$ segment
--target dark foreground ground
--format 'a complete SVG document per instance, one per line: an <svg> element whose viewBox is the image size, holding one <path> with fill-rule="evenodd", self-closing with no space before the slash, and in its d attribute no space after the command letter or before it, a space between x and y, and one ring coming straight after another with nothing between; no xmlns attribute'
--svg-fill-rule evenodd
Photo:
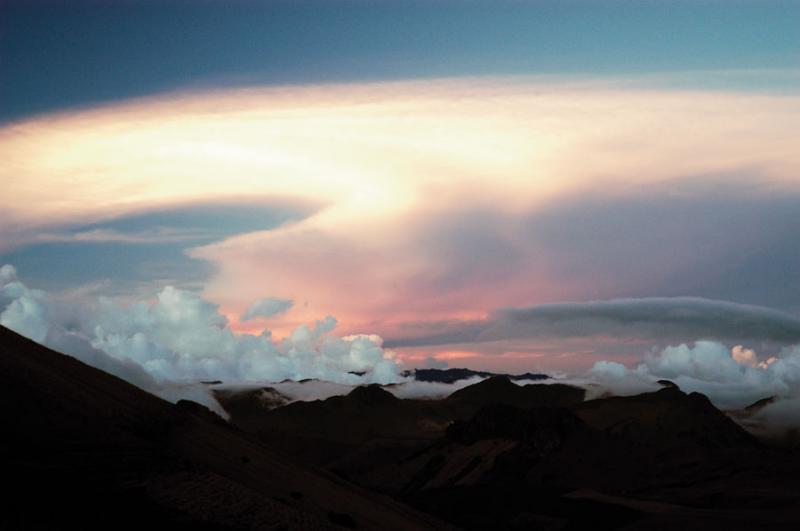
<svg viewBox="0 0 800 531"><path fill-rule="evenodd" d="M699 394L686 394L671 385L650 394L585 401L582 389L561 385L518 385L503 377L492 377L441 400L401 400L379 386L368 386L323 401L287 403L274 388L216 393L231 416L230 424L195 403L168 404L118 379L0 328L0 412L4 426L0 442L6 495L0 497L0 529L538 529L682 529L800 529L800 457L795 449L766 444L749 434Z"/></svg>

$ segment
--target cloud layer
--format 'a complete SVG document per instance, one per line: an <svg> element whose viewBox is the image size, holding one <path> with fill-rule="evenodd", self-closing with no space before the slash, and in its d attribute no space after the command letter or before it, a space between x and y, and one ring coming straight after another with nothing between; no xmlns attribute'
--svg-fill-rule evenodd
<svg viewBox="0 0 800 531"><path fill-rule="evenodd" d="M484 342L521 338L586 337L598 336L658 340L713 339L739 341L766 341L785 344L800 342L800 318L794 315L763 307L689 297L606 300L581 303L561 303L540 305L528 308L512 308L497 310L485 319L457 322L406 324L406 333L423 332L420 336L386 341L392 347Z"/></svg>

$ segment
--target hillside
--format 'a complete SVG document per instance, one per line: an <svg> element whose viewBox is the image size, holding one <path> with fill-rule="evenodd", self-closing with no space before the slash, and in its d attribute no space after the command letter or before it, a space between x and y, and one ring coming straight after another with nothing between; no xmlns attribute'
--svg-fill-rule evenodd
<svg viewBox="0 0 800 531"><path fill-rule="evenodd" d="M0 371L4 384L0 389L0 411L4 426L1 447L4 464L4 482L8 488L2 499L0 529L141 529L157 527L172 529L434 529L444 527L436 521L388 499L365 492L334 477L316 473L286 461L197 404L186 402L172 405L70 357L52 351L0 327Z"/></svg>

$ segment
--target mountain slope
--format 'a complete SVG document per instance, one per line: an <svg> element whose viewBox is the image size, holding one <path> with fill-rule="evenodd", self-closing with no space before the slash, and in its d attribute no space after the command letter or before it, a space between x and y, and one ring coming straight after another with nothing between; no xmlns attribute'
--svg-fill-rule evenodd
<svg viewBox="0 0 800 531"><path fill-rule="evenodd" d="M197 404L186 402L173 405L72 358L49 350L0 326L0 417L4 425L0 446L8 495L0 503L0 528L36 529L139 529L156 526L177 529L440 529L438 522L397 503L361 490L331 476L321 475L289 463Z"/></svg>

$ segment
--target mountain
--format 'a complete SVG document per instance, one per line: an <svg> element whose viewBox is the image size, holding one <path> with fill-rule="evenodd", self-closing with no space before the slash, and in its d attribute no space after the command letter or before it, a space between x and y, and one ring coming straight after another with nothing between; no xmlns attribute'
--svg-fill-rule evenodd
<svg viewBox="0 0 800 531"><path fill-rule="evenodd" d="M494 376L464 388L441 400L400 400L378 385L358 387L348 395L254 411L256 418L231 417L233 423L252 430L262 441L298 462L327 470L373 491L386 494L465 529L792 529L800 519L800 461L797 454L766 447L699 393L685 393L672 383L653 393L584 401L584 390L563 384L515 384L508 377Z"/></svg>
<svg viewBox="0 0 800 531"><path fill-rule="evenodd" d="M403 375L407 377L412 377L418 381L446 383L453 383L457 381L476 377L485 378L500 376L505 376L512 380L545 380L550 378L547 374L531 373L527 372L522 374L510 375L495 373L484 371L477 371L465 368L450 368L448 369L416 369L409 371L404 371Z"/></svg>
<svg viewBox="0 0 800 531"><path fill-rule="evenodd" d="M229 409L232 424L255 434L274 448L307 465L327 467L348 478L358 477L375 453L398 459L416 451L444 435L447 427L455 421L469 419L484 405L498 403L526 406L575 404L583 401L584 391L575 387L558 384L520 386L510 381L508 377L495 376L456 392L444 400L399 399L378 385L358 386L347 395L306 402L298 401L279 408Z"/></svg>
<svg viewBox="0 0 800 531"><path fill-rule="evenodd" d="M707 397L699 393L684 394L676 385L655 392L626 397L612 397L584 402L575 406L573 410L586 424L605 433L622 435L626 440L640 444L677 447L696 446L719 448L754 448L758 446L756 439L714 406Z"/></svg>
<svg viewBox="0 0 800 531"><path fill-rule="evenodd" d="M158 527L173 529L434 529L447 527L434 519L386 498L370 493L325 473L310 470L287 461L250 436L234 428L202 406L188 401L172 405L108 374L32 342L0 326L0 417L4 426L0 446L3 457L4 494L0 506L0 529L144 529Z"/></svg>
<svg viewBox="0 0 800 531"><path fill-rule="evenodd" d="M466 529L748 529L790 529L800 521L799 501L800 465L797 454L768 449L710 403L707 398L696 393L686 394L674 386L656 392L629 397L617 397L570 404L564 407L542 406L522 407L500 403L483 406L472 418L452 423L442 438L408 459L392 464L389 476L403 479L392 484L399 499Z"/></svg>
<svg viewBox="0 0 800 531"><path fill-rule="evenodd" d="M103 372L0 328L0 415L4 430L0 441L6 490L0 502L0 529L139 529L157 526L172 529L444 529L453 527L470 530L507 529L568 530L581 529L794 530L800 521L800 454L795 447L775 447L751 435L699 393L685 393L673 384L651 393L585 401L582 389L555 384L516 385L507 377L491 377L440 400L401 400L377 384L355 388L348 395L307 402L290 402L273 388L225 391L230 423L193 401L170 404Z"/></svg>
<svg viewBox="0 0 800 531"><path fill-rule="evenodd" d="M562 384L534 384L520 385L513 383L508 376L494 376L482 381L454 392L445 399L451 404L470 405L477 407L489 404L504 404L522 407L529 407L547 405L552 406L577 404L583 402L585 394L583 389L573 386Z"/></svg>

